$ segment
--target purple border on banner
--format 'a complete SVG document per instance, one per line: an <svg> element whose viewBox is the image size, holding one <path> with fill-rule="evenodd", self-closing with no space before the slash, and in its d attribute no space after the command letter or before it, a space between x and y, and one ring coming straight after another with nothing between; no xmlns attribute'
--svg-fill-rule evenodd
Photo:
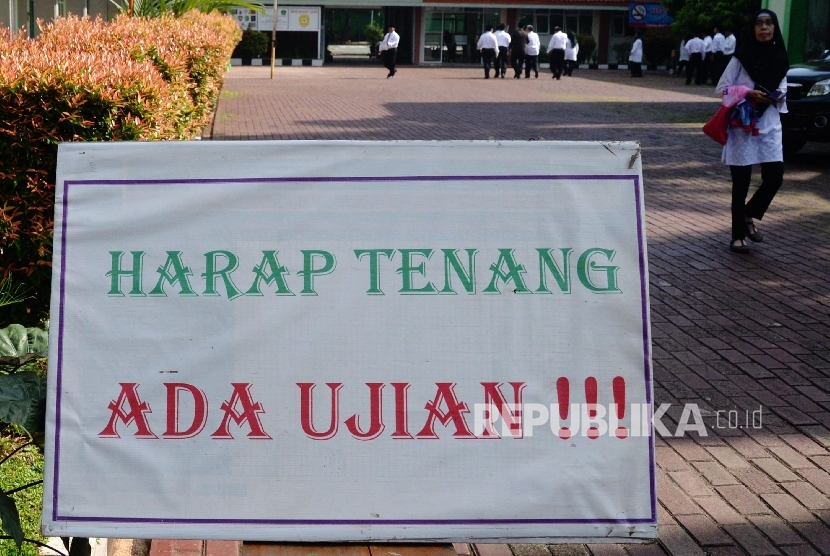
<svg viewBox="0 0 830 556"><path fill-rule="evenodd" d="M445 181L548 180L632 181L634 187L639 259L645 387L647 403L651 403L651 347L649 331L645 244L640 181L638 175L514 175L492 176L424 176L395 177L317 177L214 179L122 180L83 180L65 181L63 189L63 219L61 227L61 256L57 378L52 505L52 521L102 523L123 523L263 525L458 525L535 524L642 524L657 523L657 502L655 473L654 435L649 436L649 446L651 517L626 519L526 519L414 520L313 520L136 518L64 516L58 515L58 508L63 340L68 206L69 187L89 185L178 185L228 183L325 183Z"/></svg>

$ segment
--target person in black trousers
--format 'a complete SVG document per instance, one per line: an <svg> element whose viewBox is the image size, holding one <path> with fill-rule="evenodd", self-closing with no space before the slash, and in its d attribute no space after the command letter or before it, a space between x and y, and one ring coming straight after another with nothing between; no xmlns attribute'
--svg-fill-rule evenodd
<svg viewBox="0 0 830 556"><path fill-rule="evenodd" d="M520 79L525 60L525 47L527 43L527 32L522 28L517 28L511 32L511 40L509 53L510 55L511 65L514 71L514 79Z"/></svg>
<svg viewBox="0 0 830 556"><path fill-rule="evenodd" d="M393 77L396 73L396 61L397 47L401 38L395 31L395 27L390 25L388 31L383 40L379 45L379 50L383 64L389 71L387 78Z"/></svg>

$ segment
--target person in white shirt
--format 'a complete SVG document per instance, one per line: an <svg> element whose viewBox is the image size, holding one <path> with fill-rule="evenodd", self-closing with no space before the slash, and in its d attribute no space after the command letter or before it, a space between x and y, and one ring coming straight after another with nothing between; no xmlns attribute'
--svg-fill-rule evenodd
<svg viewBox="0 0 830 556"><path fill-rule="evenodd" d="M729 126L721 160L729 166L732 179L731 224L732 232L729 250L739 253L749 253L746 237L756 243L764 240L754 221L762 219L783 182L784 172L781 114L787 112L786 96L789 61L776 14L769 10L759 10L752 19L746 37L726 68L716 88L717 95L721 96L725 89L735 86L744 86L750 89L743 103L750 102L758 117L754 131L747 132L741 127ZM751 183L753 165L760 164L762 183L747 203L746 197Z"/></svg>
<svg viewBox="0 0 830 556"><path fill-rule="evenodd" d="M379 45L378 50L381 55L384 67L386 67L389 71L387 78L393 77L396 73L396 58L397 48L401 37L395 32L395 27L390 25L387 33L382 41Z"/></svg>
<svg viewBox="0 0 830 556"><path fill-rule="evenodd" d="M714 35L712 39L712 49L713 53L712 58L711 72L712 85L716 85L725 68L724 59L724 49L725 37L719 30L718 26L714 26Z"/></svg>
<svg viewBox="0 0 830 556"><path fill-rule="evenodd" d="M679 75L683 73L687 66L689 61L689 54L686 48L687 39L682 39L679 47L678 62L675 72L676 75Z"/></svg>
<svg viewBox="0 0 830 556"><path fill-rule="evenodd" d="M527 25L527 43L525 47L525 78L530 78L531 69L533 69L535 73L535 78L538 78L538 57L540 49L540 40L538 34L533 31L533 25Z"/></svg>
<svg viewBox="0 0 830 556"><path fill-rule="evenodd" d="M628 61L631 77L637 77L642 78L643 76L642 70L643 48L643 43L642 39L643 33L641 29L637 33L635 40L632 45Z"/></svg>
<svg viewBox="0 0 830 556"><path fill-rule="evenodd" d="M565 51L565 75L572 76L572 72L577 66L577 61L579 49L579 45L576 40L575 36L573 32L567 32L568 42Z"/></svg>
<svg viewBox="0 0 830 556"><path fill-rule="evenodd" d="M489 24L486 28L486 32L481 35L478 41L477 46L478 50L480 51L486 79L490 79L490 72L498 47L498 42L493 30L493 26ZM498 69L496 69L497 75L498 77Z"/></svg>
<svg viewBox="0 0 830 556"><path fill-rule="evenodd" d="M726 67L734 54L735 54L736 44L736 38L732 32L731 28L725 28L724 51L724 68Z"/></svg>
<svg viewBox="0 0 830 556"><path fill-rule="evenodd" d="M505 24L499 24L495 33L498 46L498 50L496 68L496 77L504 78L506 73L508 61L507 62L509 48L511 41L511 36L505 30Z"/></svg>
<svg viewBox="0 0 830 556"><path fill-rule="evenodd" d="M559 80L564 72L564 67L565 53L568 40L568 36L562 31L560 27L556 26L550 40L547 50L549 55L550 67L553 74L553 78Z"/></svg>
<svg viewBox="0 0 830 556"><path fill-rule="evenodd" d="M701 65L701 71L702 83L706 84L711 73L713 53L712 44L712 37L707 33L702 37L703 41L703 49Z"/></svg>
<svg viewBox="0 0 830 556"><path fill-rule="evenodd" d="M700 68L702 60L703 50L703 41L701 37L702 32L698 32L697 35L687 41L685 46L686 50L689 55L689 62L686 68L686 85L690 85L692 76L694 74L696 84L701 84L701 72Z"/></svg>

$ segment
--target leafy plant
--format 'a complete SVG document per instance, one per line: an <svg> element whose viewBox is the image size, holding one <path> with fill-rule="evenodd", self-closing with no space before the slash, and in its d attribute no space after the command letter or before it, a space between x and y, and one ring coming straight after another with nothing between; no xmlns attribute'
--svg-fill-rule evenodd
<svg viewBox="0 0 830 556"><path fill-rule="evenodd" d="M645 58L649 64L662 65L668 65L671 61L671 53L676 47L680 40L676 40L670 30L666 29L650 29L645 35L643 39L643 50Z"/></svg>
<svg viewBox="0 0 830 556"><path fill-rule="evenodd" d="M134 0L132 15L140 17L159 17L165 15L171 15L179 17L192 10L208 13L216 11L222 13L229 13L238 7L255 11L259 13L266 13L262 3L240 0ZM129 15L129 0L109 0L112 4L116 6L121 14Z"/></svg>
<svg viewBox="0 0 830 556"><path fill-rule="evenodd" d="M31 294L27 296L28 289L24 284L15 282L10 275L0 279L0 307L15 304L32 298Z"/></svg>
<svg viewBox="0 0 830 556"><path fill-rule="evenodd" d="M670 16L675 17L671 29L679 36L686 36L696 33L699 29L710 33L716 24L720 25L720 29L731 27L739 37L745 22L755 11L761 7L761 0L662 0L662 4L666 7Z"/></svg>
<svg viewBox="0 0 830 556"><path fill-rule="evenodd" d="M628 41L624 42L618 43L611 48L616 54L617 64L626 64L628 61L628 57L630 53L632 45L632 41Z"/></svg>
<svg viewBox="0 0 830 556"><path fill-rule="evenodd" d="M597 47L597 43L593 36L589 34L576 34L575 37L579 46L579 51L577 55L577 61L581 64L594 59L595 57Z"/></svg>
<svg viewBox="0 0 830 556"><path fill-rule="evenodd" d="M233 56L240 58L256 58L261 56L268 51L269 43L268 37L262 32L254 30L245 30L242 34L242 38L234 50Z"/></svg>
<svg viewBox="0 0 830 556"><path fill-rule="evenodd" d="M3 311L3 321L34 325L47 315L51 290L51 266L57 150L60 141L160 140L191 139L209 121L232 50L242 33L232 17L190 11L180 17L136 18L120 16L111 22L74 17L60 18L44 27L36 40L15 39L0 41L0 154L0 274L13 277L28 299Z"/></svg>
<svg viewBox="0 0 830 556"><path fill-rule="evenodd" d="M22 370L35 359L43 357L48 347L48 329L26 328L16 323L0 330L0 421L20 427L31 439L14 449L0 461L0 465L5 464L13 456L31 444L42 444L43 434L45 427L46 389L45 376L33 370ZM46 547L41 541L25 537L21 524L20 515L13 494L42 484L42 479L37 479L26 484L6 490L0 489L0 524L7 538L13 539L19 551L24 542Z"/></svg>
<svg viewBox="0 0 830 556"><path fill-rule="evenodd" d="M370 44L370 52L374 52L376 46L383 38L385 34L383 28L379 25L371 23L364 28L364 32L366 39Z"/></svg>

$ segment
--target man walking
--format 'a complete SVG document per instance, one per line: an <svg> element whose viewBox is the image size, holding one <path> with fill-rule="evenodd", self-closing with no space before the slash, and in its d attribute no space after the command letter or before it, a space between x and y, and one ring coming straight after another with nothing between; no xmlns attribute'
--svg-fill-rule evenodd
<svg viewBox="0 0 830 556"><path fill-rule="evenodd" d="M525 48L525 78L530 78L531 67L535 73L535 78L538 78L538 57L540 49L540 40L538 34L533 31L533 25L527 25L527 44Z"/></svg>
<svg viewBox="0 0 830 556"><path fill-rule="evenodd" d="M686 85L690 85L692 76L694 74L696 84L701 84L701 68L703 49L703 40L699 37L703 33L698 32L697 35L688 40L685 47L689 56L689 61L686 67Z"/></svg>
<svg viewBox="0 0 830 556"><path fill-rule="evenodd" d="M715 33L712 39L712 45L713 55L711 73L712 84L716 86L725 68L724 59L725 37L715 25L714 30Z"/></svg>
<svg viewBox="0 0 830 556"><path fill-rule="evenodd" d="M383 64L389 71L387 78L393 77L396 73L396 59L397 47L401 38L395 31L395 27L390 24L388 31L378 48L382 59Z"/></svg>
<svg viewBox="0 0 830 556"><path fill-rule="evenodd" d="M498 55L496 67L496 77L504 78L506 73L508 52L511 41L511 36L505 30L505 24L499 24L495 33L498 46Z"/></svg>
<svg viewBox="0 0 830 556"><path fill-rule="evenodd" d="M560 80L564 70L564 62L565 54L568 38L567 34L562 31L560 27L556 26L550 40L548 47L549 58L551 70L555 79Z"/></svg>
<svg viewBox="0 0 830 556"><path fill-rule="evenodd" d="M527 32L522 28L517 27L511 34L510 52L511 65L514 71L514 79L520 79L525 59L525 47L527 43Z"/></svg>
<svg viewBox="0 0 830 556"><path fill-rule="evenodd" d="M486 79L490 79L490 70L494 60L498 47L497 39L493 32L493 26L489 24L486 28L486 32L481 35L477 43L477 47L481 54ZM496 77L498 77L498 68L496 68Z"/></svg>
<svg viewBox="0 0 830 556"><path fill-rule="evenodd" d="M724 71L735 52L736 48L736 38L733 33L731 28L726 27L725 32L724 47L723 51L724 55L723 66Z"/></svg>
<svg viewBox="0 0 830 556"><path fill-rule="evenodd" d="M705 85L707 82L712 69L713 54L714 54L712 46L713 45L712 38L707 32L702 38L703 42L703 48L702 59L700 69L701 79L701 83Z"/></svg>

